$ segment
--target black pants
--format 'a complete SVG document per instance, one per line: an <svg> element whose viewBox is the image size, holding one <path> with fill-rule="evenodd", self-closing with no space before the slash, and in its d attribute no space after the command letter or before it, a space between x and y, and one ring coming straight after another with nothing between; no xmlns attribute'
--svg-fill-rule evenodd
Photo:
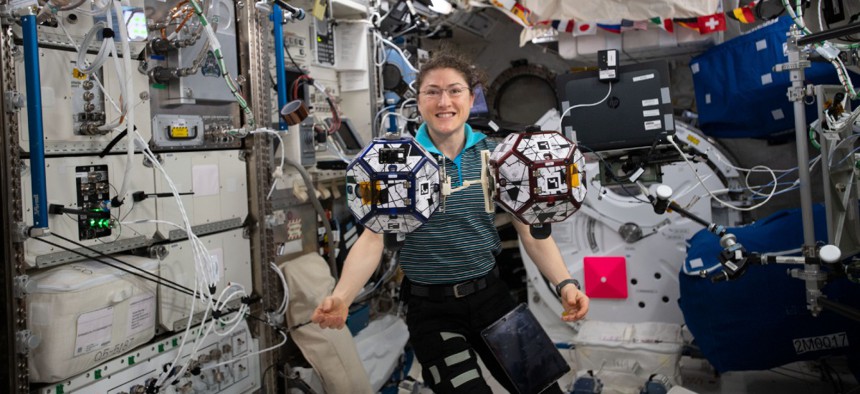
<svg viewBox="0 0 860 394"><path fill-rule="evenodd" d="M462 298L446 297L442 299L433 299L411 295L409 291L409 281L405 278L402 290L407 300L407 322L412 346L421 365L424 382L437 394L448 393L492 393L491 389L484 380L476 356L476 352L495 379L511 393L517 393L515 388L481 337L479 332L513 309L516 305L505 283L498 279L491 281L487 288ZM562 393L557 383L544 390L544 393Z"/></svg>

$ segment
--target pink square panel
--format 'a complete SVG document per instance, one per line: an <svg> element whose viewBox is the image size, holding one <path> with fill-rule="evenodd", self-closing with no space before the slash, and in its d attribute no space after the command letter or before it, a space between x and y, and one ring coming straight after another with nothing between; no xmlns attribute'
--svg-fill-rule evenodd
<svg viewBox="0 0 860 394"><path fill-rule="evenodd" d="M584 280L585 292L589 297L594 298L625 299L628 297L626 266L626 259L622 256L592 256L584 258Z"/></svg>

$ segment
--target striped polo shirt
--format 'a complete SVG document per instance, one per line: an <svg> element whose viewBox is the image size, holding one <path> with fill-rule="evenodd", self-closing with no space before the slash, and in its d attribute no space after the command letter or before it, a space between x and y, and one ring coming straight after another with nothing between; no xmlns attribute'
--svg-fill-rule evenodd
<svg viewBox="0 0 860 394"><path fill-rule="evenodd" d="M424 225L414 232L408 234L400 253L400 264L407 277L413 282L423 284L435 284L456 283L486 275L495 265L494 252L500 247L500 240L494 222L495 213L485 213L482 188L478 185L473 185L465 189L455 192L447 198L445 211L437 210ZM473 132L467 123L465 129L466 144L455 159L445 158L444 163L447 175L451 177L452 187L460 186L464 180L479 180L481 175L481 150L493 150L496 144L480 133ZM430 139L426 124L422 124L414 139L441 162L443 156Z"/></svg>

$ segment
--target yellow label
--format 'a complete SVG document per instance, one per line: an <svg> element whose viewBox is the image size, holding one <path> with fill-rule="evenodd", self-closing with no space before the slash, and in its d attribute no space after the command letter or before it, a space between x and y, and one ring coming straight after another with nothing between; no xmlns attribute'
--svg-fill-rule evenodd
<svg viewBox="0 0 860 394"><path fill-rule="evenodd" d="M313 6L312 13L314 17L321 21L325 19L326 4L326 0L315 0Z"/></svg>
<svg viewBox="0 0 860 394"><path fill-rule="evenodd" d="M576 164L571 164L569 167L568 171L570 175L570 179L569 183L572 188L576 188L580 186L580 179L579 172L578 168Z"/></svg>
<svg viewBox="0 0 860 394"><path fill-rule="evenodd" d="M73 68L73 78L80 80L85 80L87 79L87 75L83 73L78 69L77 68Z"/></svg>
<svg viewBox="0 0 860 394"><path fill-rule="evenodd" d="M686 139L694 145L696 145L697 146L700 142L700 140L691 134L689 134Z"/></svg>
<svg viewBox="0 0 860 394"><path fill-rule="evenodd" d="M189 136L189 128L186 126L183 126L179 127L171 127L170 133L172 138L188 138Z"/></svg>

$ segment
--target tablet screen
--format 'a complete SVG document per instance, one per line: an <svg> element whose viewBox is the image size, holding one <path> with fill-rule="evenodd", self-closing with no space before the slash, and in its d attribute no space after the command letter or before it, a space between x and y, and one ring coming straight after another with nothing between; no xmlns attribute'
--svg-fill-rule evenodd
<svg viewBox="0 0 860 394"><path fill-rule="evenodd" d="M482 337L521 394L539 393L557 380L571 369L534 316L528 309L525 304L520 304L512 311L482 331Z"/></svg>

